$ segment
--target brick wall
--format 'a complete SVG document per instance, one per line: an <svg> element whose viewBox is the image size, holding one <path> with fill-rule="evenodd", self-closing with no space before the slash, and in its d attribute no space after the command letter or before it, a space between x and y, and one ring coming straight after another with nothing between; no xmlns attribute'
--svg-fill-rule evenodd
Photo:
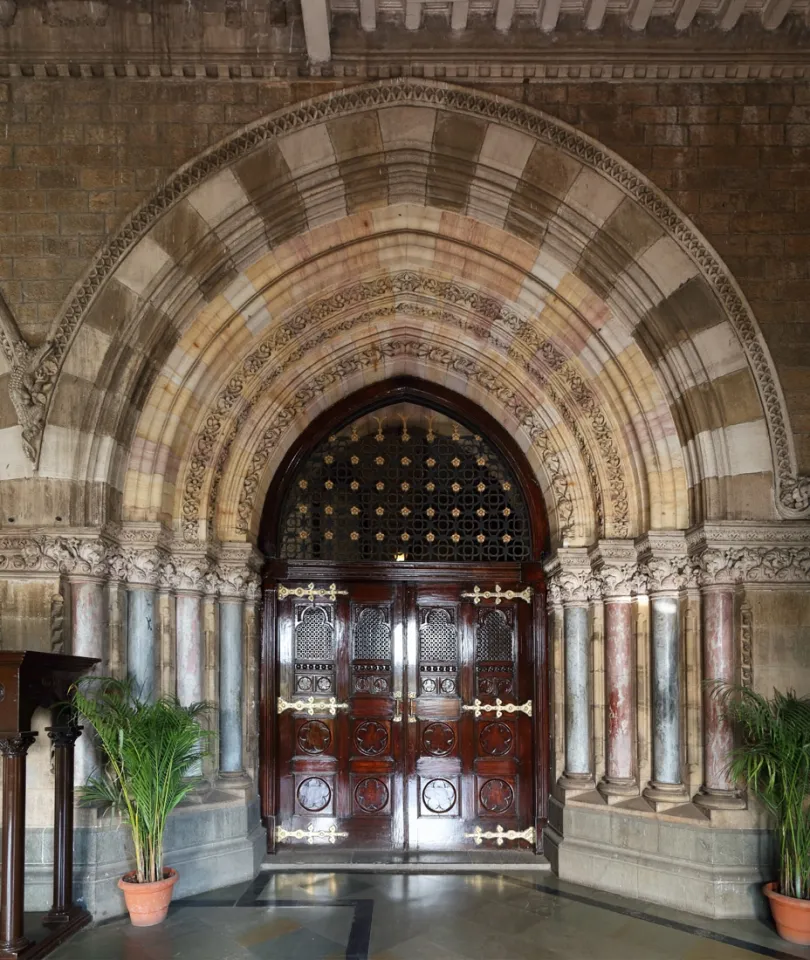
<svg viewBox="0 0 810 960"><path fill-rule="evenodd" d="M779 370L794 428L800 469L810 471L810 220L810 84L750 83L582 83L563 85L535 83L491 86L492 91L547 111L602 141L644 172L692 218L724 258L753 305ZM0 288L28 338L41 343L65 298L103 240L171 172L211 144L245 124L287 104L338 87L336 81L150 80L109 79L15 80L0 83Z"/></svg>

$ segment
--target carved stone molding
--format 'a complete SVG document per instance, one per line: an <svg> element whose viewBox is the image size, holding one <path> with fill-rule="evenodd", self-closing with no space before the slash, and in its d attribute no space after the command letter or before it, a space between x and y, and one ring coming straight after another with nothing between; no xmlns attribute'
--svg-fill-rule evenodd
<svg viewBox="0 0 810 960"><path fill-rule="evenodd" d="M0 573L23 573L102 577L107 575L107 565L111 544L97 537L84 538L76 536L55 536L47 534L33 534L29 536L0 536Z"/></svg>
<svg viewBox="0 0 810 960"><path fill-rule="evenodd" d="M243 479L237 513L239 531L249 531L256 497L264 471L273 451L299 415L328 390L365 370L374 369L403 357L410 357L432 367L442 368L483 388L524 426L541 454L549 448L537 442L539 426L533 408L490 369L450 348L426 342L416 337L396 337L388 341L369 345L321 370L292 396L275 414L255 447L249 463L249 471ZM559 461L543 461L548 469L560 469Z"/></svg>
<svg viewBox="0 0 810 960"><path fill-rule="evenodd" d="M522 131L570 155L608 179L639 203L696 263L718 297L746 353L764 405L773 454L778 508L784 516L799 517L810 513L810 478L797 475L784 401L772 362L751 310L740 289L715 252L661 192L626 163L594 141L570 127L532 109L473 90L413 78L350 88L330 93L306 103L298 103L256 123L213 148L173 177L125 223L116 235L109 240L53 327L47 364L34 358L26 370L26 378L39 386L31 393L26 451L36 465L49 402L55 380L70 345L95 295L136 243L168 209L208 177L269 141L320 122L397 103L418 103L475 116Z"/></svg>
<svg viewBox="0 0 810 960"><path fill-rule="evenodd" d="M515 355L513 341L499 340L494 330L505 326L520 343L532 331L527 319L497 300L464 285L409 271L361 282L307 305L276 327L268 338L246 357L207 411L202 427L192 443L192 455L185 475L182 507L184 540L196 542L202 513L201 501L207 470L214 470L208 494L207 520L213 519L221 476L237 433L267 388L276 383L281 375L329 338L376 320L418 312L420 317L454 325L495 346L523 365L527 373L548 395L576 439L590 470L592 491L600 522L604 522L601 507L601 483L579 420L581 415L589 422L600 452L611 495L611 524L620 535L629 527L628 498L621 456L598 399L558 349L545 341L530 343L532 360ZM547 470L563 536L570 529L574 513L567 482L562 475L560 460L548 442L545 425L538 417L529 430ZM349 308L393 296L394 303L364 311L335 325L331 330L321 327L310 339L302 340L302 335ZM476 324L449 310L434 310L408 297L428 295L445 304L457 304L482 319ZM579 416L549 381L549 370L562 376L578 408ZM281 360L276 354L291 343L296 347ZM542 358L545 369L538 368L538 357ZM460 364L453 372L463 376ZM271 375L261 379L267 369Z"/></svg>
<svg viewBox="0 0 810 960"><path fill-rule="evenodd" d="M687 542L696 575L702 585L730 585L738 583L773 583L810 584L810 524L731 524L705 524L688 532Z"/></svg>
<svg viewBox="0 0 810 960"><path fill-rule="evenodd" d="M168 565L166 580L170 587L177 591L200 593L209 592L209 585L210 563L206 557L196 558L185 556L173 556L171 561Z"/></svg>

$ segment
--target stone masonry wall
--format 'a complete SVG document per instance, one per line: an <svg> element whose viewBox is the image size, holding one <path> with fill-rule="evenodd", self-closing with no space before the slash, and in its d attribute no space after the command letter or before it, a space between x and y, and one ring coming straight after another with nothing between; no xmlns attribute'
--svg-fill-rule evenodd
<svg viewBox="0 0 810 960"><path fill-rule="evenodd" d="M810 267L810 89L809 83L648 83L527 83L491 85L489 91L538 107L597 138L640 169L692 218L727 262L753 306L779 371L795 435L799 470L810 471ZM105 239L172 171L224 136L284 105L338 88L348 81L320 80L41 79L0 79L0 290L30 342L41 343L67 295ZM2 374L0 378L0 428L16 422Z"/></svg>

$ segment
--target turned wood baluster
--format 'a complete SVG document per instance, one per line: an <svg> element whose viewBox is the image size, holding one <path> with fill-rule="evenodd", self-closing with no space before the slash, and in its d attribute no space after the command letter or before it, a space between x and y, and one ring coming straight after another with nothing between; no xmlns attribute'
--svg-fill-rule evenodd
<svg viewBox="0 0 810 960"><path fill-rule="evenodd" d="M0 951L18 951L30 942L24 935L24 889L26 753L38 734L31 731L0 734L0 751L3 757L3 813L2 836L2 893L0 897Z"/></svg>
<svg viewBox="0 0 810 960"><path fill-rule="evenodd" d="M73 894L73 805L74 783L74 746L83 728L74 725L46 727L54 746L55 788L54 817L54 851L53 904L44 921L50 924L66 923L74 914Z"/></svg>

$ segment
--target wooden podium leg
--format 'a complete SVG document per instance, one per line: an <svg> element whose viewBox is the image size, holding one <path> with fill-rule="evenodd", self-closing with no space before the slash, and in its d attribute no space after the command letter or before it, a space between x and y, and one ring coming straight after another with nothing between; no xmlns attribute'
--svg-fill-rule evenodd
<svg viewBox="0 0 810 960"><path fill-rule="evenodd" d="M0 751L3 757L2 886L0 897L0 957L14 957L30 942L24 935L24 897L26 753L38 734L30 731L0 734Z"/></svg>
<svg viewBox="0 0 810 960"><path fill-rule="evenodd" d="M50 925L68 923L77 912L73 902L73 806L74 784L74 747L76 739L81 735L81 726L46 727L54 746L55 788L54 807L54 864L52 909L45 916L45 922Z"/></svg>

